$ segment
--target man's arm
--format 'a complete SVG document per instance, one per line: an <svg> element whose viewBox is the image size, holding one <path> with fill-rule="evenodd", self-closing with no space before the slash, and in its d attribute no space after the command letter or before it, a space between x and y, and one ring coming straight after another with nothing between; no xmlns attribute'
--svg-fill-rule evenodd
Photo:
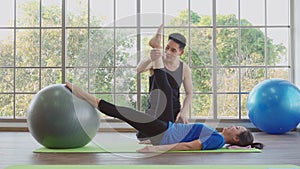
<svg viewBox="0 0 300 169"><path fill-rule="evenodd" d="M201 150L202 148L202 144L200 140L199 139L189 142L185 142L174 144L164 145L150 146L146 146L143 148L136 151L138 152L142 152L140 153L149 152L168 151L173 151L182 150L186 151L191 150Z"/></svg>
<svg viewBox="0 0 300 169"><path fill-rule="evenodd" d="M185 97L183 103L183 105L180 111L177 116L176 121L178 121L181 116L181 119L182 117L183 123L188 123L187 114L188 108L192 101L193 91L192 77L190 68L184 62L183 73L183 84L185 92Z"/></svg>
<svg viewBox="0 0 300 169"><path fill-rule="evenodd" d="M149 70L152 68L152 63L151 58L147 57L145 58L139 62L136 68L137 72L137 73L141 73Z"/></svg>

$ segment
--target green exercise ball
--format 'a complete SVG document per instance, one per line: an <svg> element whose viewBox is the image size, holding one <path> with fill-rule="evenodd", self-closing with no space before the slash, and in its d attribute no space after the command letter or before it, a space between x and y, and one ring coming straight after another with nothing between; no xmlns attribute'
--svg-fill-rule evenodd
<svg viewBox="0 0 300 169"><path fill-rule="evenodd" d="M54 84L46 87L38 92L31 101L27 113L27 121L30 133L39 143L48 148L54 148L58 149L67 148L77 148L82 147L89 143L95 136L100 124L98 111L88 103L72 94L72 92L63 84Z"/></svg>

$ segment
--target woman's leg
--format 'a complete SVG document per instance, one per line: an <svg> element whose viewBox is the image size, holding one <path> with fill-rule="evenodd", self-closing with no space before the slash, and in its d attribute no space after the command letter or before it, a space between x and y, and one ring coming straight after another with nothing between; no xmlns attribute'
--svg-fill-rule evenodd
<svg viewBox="0 0 300 169"><path fill-rule="evenodd" d="M167 104L163 105L164 108L163 112L156 120L153 116L143 113L139 112L130 108L118 106L108 103L104 101L100 101L99 106L99 110L105 114L123 120L136 129L143 135L150 138L153 144L159 143L162 135L168 128L168 122L174 117L173 113L172 96L172 91L171 87L168 82L165 70L163 69L154 69L154 75L156 79L158 88L162 90L165 95L164 99L167 99L164 102ZM161 109L160 107L155 110Z"/></svg>
<svg viewBox="0 0 300 169"><path fill-rule="evenodd" d="M79 88L69 83L66 83L68 88L77 96L88 101L92 105L95 107L98 107L101 112L109 116L115 117L120 119L126 122L133 127L150 138L153 144L158 144L163 134L168 128L168 121L164 120L156 119L144 113L139 112L130 108L116 106L93 96ZM164 118L164 116L170 117L169 113L173 115L172 90L168 82L166 74L164 68L158 68L154 70L154 75L157 81L158 87L165 93L166 99L166 106L163 114L158 118Z"/></svg>
<svg viewBox="0 0 300 169"><path fill-rule="evenodd" d="M170 107L173 107L172 102L166 102L168 101L172 101L172 90L170 85L167 79L167 76L164 68L160 69L154 69L154 74L152 78L152 87L151 92L148 99L150 106L146 111L146 115L147 114L160 120L167 122L174 122L176 118L177 117L174 117L173 109L170 109ZM137 138L140 140L144 140L148 138L148 137L141 132L137 132Z"/></svg>
<svg viewBox="0 0 300 169"><path fill-rule="evenodd" d="M149 41L149 45L153 48L161 48L161 41L162 31L163 25L160 25L160 26L157 31L155 36Z"/></svg>
<svg viewBox="0 0 300 169"><path fill-rule="evenodd" d="M168 122L162 121L148 115L144 113L139 112L130 108L116 106L112 104L98 98L86 92L77 86L70 84L72 83L66 82L66 87L71 90L73 94L82 99L87 101L89 103L94 107L97 108L103 113L109 116L113 117L118 118L126 122L133 127L145 135L149 137L150 137L152 143L155 144L159 144L162 136L164 132L168 129Z"/></svg>
<svg viewBox="0 0 300 169"><path fill-rule="evenodd" d="M154 69L154 81L159 89L161 90L157 96L157 105L153 108L151 105L150 109L155 109L156 111L156 117L160 120L168 122L170 121L172 122L174 121L173 102L172 98L173 96L172 89L168 81L167 75L165 71L165 69Z"/></svg>
<svg viewBox="0 0 300 169"><path fill-rule="evenodd" d="M103 100L102 99L99 103L98 108L101 112L109 116L117 118L124 121L130 125L143 134L150 138L153 144L159 144L160 141L163 134L168 128L168 122L163 121L153 118L155 117L149 116L150 115L135 110L127 107L117 106L107 102Z"/></svg>

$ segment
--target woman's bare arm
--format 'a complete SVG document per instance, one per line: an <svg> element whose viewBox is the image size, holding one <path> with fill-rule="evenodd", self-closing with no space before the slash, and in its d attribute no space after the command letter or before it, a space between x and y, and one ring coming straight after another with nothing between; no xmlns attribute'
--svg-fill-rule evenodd
<svg viewBox="0 0 300 169"><path fill-rule="evenodd" d="M146 146L143 148L136 151L141 153L146 152L150 152L167 151L171 151L182 150L186 151L191 150L201 150L202 148L202 144L200 140L199 139L189 142L183 142L175 144L164 145L150 146Z"/></svg>

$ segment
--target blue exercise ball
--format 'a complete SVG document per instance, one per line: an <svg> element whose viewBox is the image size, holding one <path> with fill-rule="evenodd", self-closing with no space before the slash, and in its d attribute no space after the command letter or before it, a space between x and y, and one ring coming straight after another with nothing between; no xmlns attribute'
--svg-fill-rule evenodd
<svg viewBox="0 0 300 169"><path fill-rule="evenodd" d="M64 84L54 84L46 87L38 92L31 101L27 113L27 121L30 133L39 143L48 148L76 148L83 147L93 139L97 132L100 124L98 111L88 103L72 94L72 93Z"/></svg>
<svg viewBox="0 0 300 169"><path fill-rule="evenodd" d="M257 128L270 134L282 134L292 130L297 127L297 126L300 121L300 92L298 88L294 85L288 81L281 79L269 79L262 82L255 86L249 94L247 100L246 107L248 111L248 116L251 121Z"/></svg>

